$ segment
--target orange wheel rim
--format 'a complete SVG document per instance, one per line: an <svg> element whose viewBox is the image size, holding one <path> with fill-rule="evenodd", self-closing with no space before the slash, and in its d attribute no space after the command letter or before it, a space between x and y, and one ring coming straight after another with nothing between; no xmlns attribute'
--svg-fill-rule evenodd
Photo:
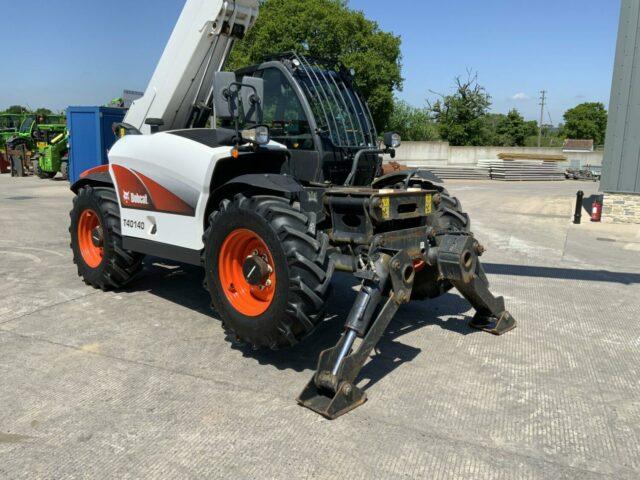
<svg viewBox="0 0 640 480"><path fill-rule="evenodd" d="M102 241L101 222L96 212L90 209L85 209L80 216L78 224L78 243L81 254L85 263L92 268L97 268L102 261L104 254L102 246L100 245ZM94 234L96 237L94 240Z"/></svg>
<svg viewBox="0 0 640 480"><path fill-rule="evenodd" d="M236 229L230 233L224 241L219 253L218 270L220 282L227 299L233 308L244 315L254 317L263 314L270 306L275 295L276 281L275 269L272 254L263 239L253 231L246 229ZM269 272L264 281L257 285L250 284L243 273L243 265L248 258L256 255L268 265Z"/></svg>

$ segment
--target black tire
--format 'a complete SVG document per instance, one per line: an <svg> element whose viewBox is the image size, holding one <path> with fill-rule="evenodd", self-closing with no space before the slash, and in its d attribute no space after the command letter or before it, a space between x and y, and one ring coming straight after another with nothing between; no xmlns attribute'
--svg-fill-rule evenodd
<svg viewBox="0 0 640 480"><path fill-rule="evenodd" d="M63 161L65 162L61 162L60 172L63 180L68 180L69 176L68 178L69 166L68 161Z"/></svg>
<svg viewBox="0 0 640 480"><path fill-rule="evenodd" d="M39 162L36 157L36 159L32 160L33 171L34 175L38 176L38 177L42 179L45 178L41 176L43 172L42 171L40 168L39 163Z"/></svg>
<svg viewBox="0 0 640 480"><path fill-rule="evenodd" d="M264 347L275 349L294 345L313 330L324 316L324 308L329 293L334 267L328 252L329 240L325 233L316 230L315 219L300 210L299 206L283 198L271 196L260 196L248 197L238 194L231 200L222 201L218 210L211 214L208 227L203 237L204 245L203 262L205 269L205 286L211 296L213 306L222 319L229 340L249 344L255 348ZM219 269L221 247L231 232L244 228L258 235L270 250L276 280L272 300L265 312L257 316L247 316L234 307L227 297L220 280Z"/></svg>
<svg viewBox="0 0 640 480"><path fill-rule="evenodd" d="M25 170L25 159L27 150L25 144L16 142L14 145L14 141L10 140L7 144L7 157L9 158L11 165L11 177L23 177L29 172ZM9 156L9 150L13 151L15 153Z"/></svg>
<svg viewBox="0 0 640 480"><path fill-rule="evenodd" d="M427 224L435 228L439 231L470 231L470 220L468 215L462 211L462 207L460 201L455 197L450 196L444 188L440 194L440 201L435 212L427 219ZM437 298L450 290L453 286L450 282L438 279L439 275L437 267L427 267L416 273L412 295L412 300L420 300Z"/></svg>
<svg viewBox="0 0 640 480"><path fill-rule="evenodd" d="M40 178L41 179L51 179L55 177L56 173L57 172L46 172L42 170L39 163L39 159L35 159L34 161L33 159L33 164L34 174Z"/></svg>
<svg viewBox="0 0 640 480"><path fill-rule="evenodd" d="M73 252L73 260L77 267L78 275L83 278L85 283L99 289L105 290L121 288L129 282L141 268L143 256L137 253L126 251L122 248L122 242L119 209L115 191L111 188L84 186L73 200L73 208L70 213L71 221L69 230L71 238L71 248ZM80 248L78 234L79 219L86 210L94 211L98 218L103 231L102 258L99 265L92 267L85 260Z"/></svg>

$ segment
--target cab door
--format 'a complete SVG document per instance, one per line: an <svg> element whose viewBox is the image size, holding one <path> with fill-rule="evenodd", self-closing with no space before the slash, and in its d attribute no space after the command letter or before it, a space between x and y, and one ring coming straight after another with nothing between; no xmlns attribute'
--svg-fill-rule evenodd
<svg viewBox="0 0 640 480"><path fill-rule="evenodd" d="M289 173L301 181L320 181L322 176L319 150L316 144L317 136L313 130L314 126L303 106L298 94L285 74L279 69L275 67L268 67L255 72L254 76L260 77L264 80L263 121L270 129L271 138L287 147L291 154Z"/></svg>

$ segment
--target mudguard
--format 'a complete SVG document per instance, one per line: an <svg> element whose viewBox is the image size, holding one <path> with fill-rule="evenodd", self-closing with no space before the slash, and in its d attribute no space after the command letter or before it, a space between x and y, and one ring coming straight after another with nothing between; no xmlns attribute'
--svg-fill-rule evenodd
<svg viewBox="0 0 640 480"><path fill-rule="evenodd" d="M114 187L113 181L109 172L109 165L100 165L100 166L92 168L83 172L78 180L71 185L71 189L76 195L81 188L87 185L107 186Z"/></svg>
<svg viewBox="0 0 640 480"><path fill-rule="evenodd" d="M287 175L279 174L246 174L237 177L219 187L212 192L210 201L215 205L224 198L231 194L248 189L255 189L266 192L283 195L288 198L295 196L299 193L304 191L303 186L293 178Z"/></svg>

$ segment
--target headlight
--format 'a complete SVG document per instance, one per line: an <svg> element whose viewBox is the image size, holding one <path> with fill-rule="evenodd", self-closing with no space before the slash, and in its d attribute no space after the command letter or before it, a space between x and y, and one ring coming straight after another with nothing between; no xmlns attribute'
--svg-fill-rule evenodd
<svg viewBox="0 0 640 480"><path fill-rule="evenodd" d="M396 148L400 146L401 144L401 138L399 134L391 132L388 132L384 134L383 139L384 143L387 148Z"/></svg>
<svg viewBox="0 0 640 480"><path fill-rule="evenodd" d="M260 145L264 145L270 142L269 131L268 127L264 126L258 126L253 128L242 130L241 133L242 139L248 142Z"/></svg>

